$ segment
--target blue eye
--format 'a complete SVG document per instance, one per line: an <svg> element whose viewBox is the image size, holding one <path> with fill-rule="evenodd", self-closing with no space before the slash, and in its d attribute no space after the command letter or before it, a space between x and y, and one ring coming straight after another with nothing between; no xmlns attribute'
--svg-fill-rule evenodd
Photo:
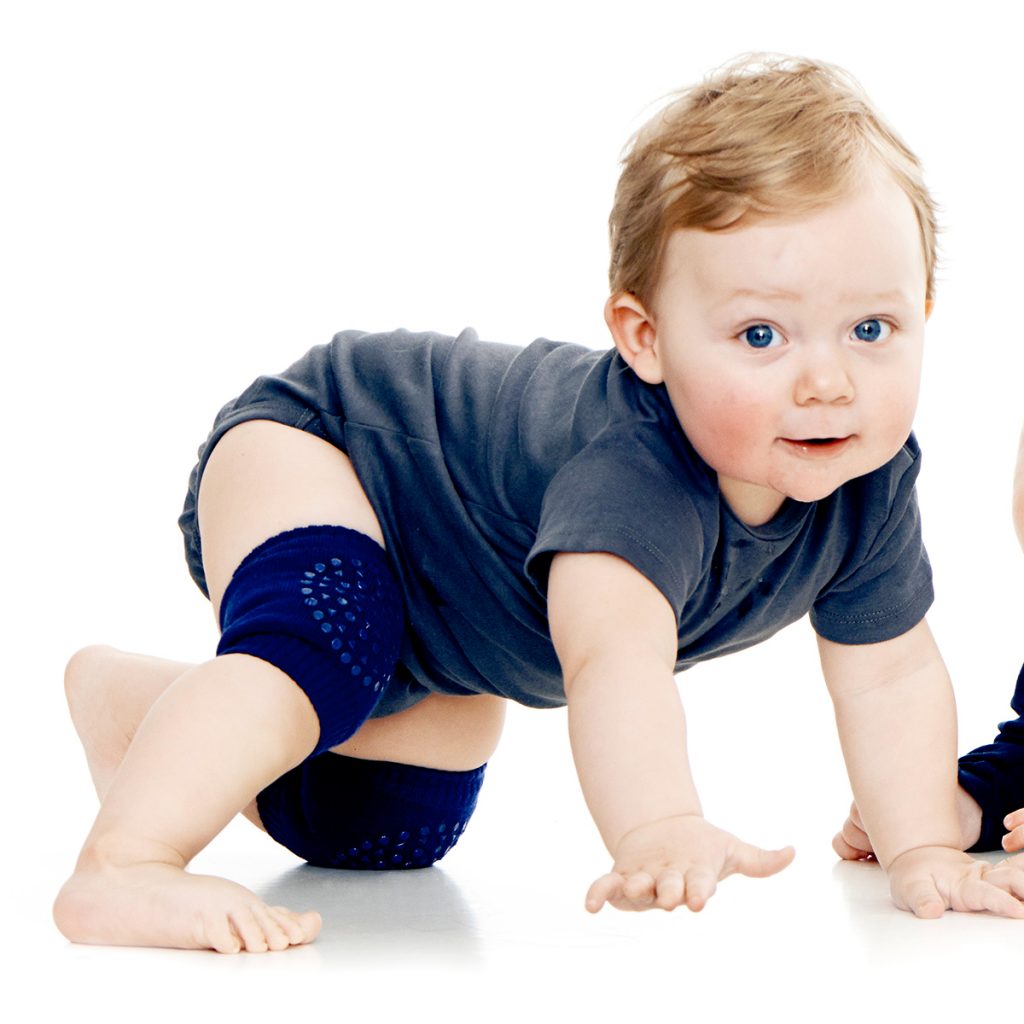
<svg viewBox="0 0 1024 1024"><path fill-rule="evenodd" d="M774 329L768 325L764 324L760 324L748 327L742 335L747 344L754 348L763 349L771 346L776 339L776 333Z"/></svg>
<svg viewBox="0 0 1024 1024"><path fill-rule="evenodd" d="M892 332L891 326L883 321L873 318L860 322L854 329L853 334L858 340L866 342L875 342L886 339Z"/></svg>

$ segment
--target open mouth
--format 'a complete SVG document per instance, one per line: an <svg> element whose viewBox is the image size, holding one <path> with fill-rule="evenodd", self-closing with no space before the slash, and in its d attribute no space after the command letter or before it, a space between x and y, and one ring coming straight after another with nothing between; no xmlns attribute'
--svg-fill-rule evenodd
<svg viewBox="0 0 1024 1024"><path fill-rule="evenodd" d="M780 439L786 446L800 454L814 456L818 455L823 456L839 453L852 439L853 434L843 437L791 438Z"/></svg>

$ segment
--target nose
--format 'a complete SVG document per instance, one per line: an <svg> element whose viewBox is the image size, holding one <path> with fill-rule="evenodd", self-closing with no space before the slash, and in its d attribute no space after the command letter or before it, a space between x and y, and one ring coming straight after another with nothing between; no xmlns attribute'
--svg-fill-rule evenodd
<svg viewBox="0 0 1024 1024"><path fill-rule="evenodd" d="M795 387L795 400L799 406L817 403L842 404L852 401L854 394L854 388L842 351L831 345L812 345L803 355Z"/></svg>

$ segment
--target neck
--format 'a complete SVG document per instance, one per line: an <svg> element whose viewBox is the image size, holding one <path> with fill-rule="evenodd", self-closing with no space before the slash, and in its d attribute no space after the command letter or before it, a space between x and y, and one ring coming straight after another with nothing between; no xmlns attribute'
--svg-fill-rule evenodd
<svg viewBox="0 0 1024 1024"><path fill-rule="evenodd" d="M736 517L749 526L760 526L770 521L778 512L785 500L784 495L769 488L741 481L718 476L720 494Z"/></svg>

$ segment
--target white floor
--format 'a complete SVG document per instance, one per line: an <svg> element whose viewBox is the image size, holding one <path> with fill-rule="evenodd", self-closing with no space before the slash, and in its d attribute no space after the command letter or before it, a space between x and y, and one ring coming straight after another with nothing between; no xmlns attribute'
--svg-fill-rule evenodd
<svg viewBox="0 0 1024 1024"><path fill-rule="evenodd" d="M94 814L95 802L61 696L61 668L72 650L92 641L192 660L208 656L216 640L208 609L185 575L174 521L195 450L218 407L259 373L279 369L339 328L479 329L483 337L524 343L539 334L604 346L605 225L619 150L647 103L740 52L761 49L810 54L850 67L921 156L942 208L943 260L916 429L926 454L919 495L939 596L929 617L957 686L961 751L989 740L1007 708L1022 654L1022 560L1008 520L1010 477L1021 418L1020 250L1024 213L1011 184L1024 159L1019 122L1021 11L979 0L966 20L877 0L831 8L816 1L736 2L695 15L695 4L638 0L630 5L523 0L511 7L466 2L266 5L184 0L172 6L101 0L86 5L56 1L7 8L0 26L0 85L5 96L1 334L4 346L2 594L7 712L0 723L5 924L0 933L4 1004L20 1020L224 1020L252 1010L262 1021L297 1013L385 1022L641 1015L649 1009L721 1019L860 1021L1018 1015L1024 923L963 914L923 923L893 909L878 868L836 862L829 845L850 799L808 625L802 622L761 647L682 676L694 770L708 818L757 844L797 846L797 861L776 879L728 879L703 914L584 914L583 895L608 862L575 786L562 713L514 710L467 835L440 867L416 874L350 876L306 868L243 821L231 826L195 863L196 870L230 876L279 902L321 910L325 930L314 946L265 957L69 946L50 924L49 908Z"/></svg>
<svg viewBox="0 0 1024 1024"><path fill-rule="evenodd" d="M238 879L275 903L320 910L325 922L322 936L311 947L260 956L72 946L49 924L48 905L72 861L94 804L67 728L30 773L10 775L6 821L30 826L11 828L4 856L11 920L18 923L2 940L8 999L29 998L35 1019L108 1006L112 1021L146 1020L219 1019L240 1004L274 1016L304 1006L325 1014L345 1002L382 1021L516 1019L532 1011L546 1020L575 1008L595 1013L696 1006L720 1020L759 1016L858 1021L876 1013L881 999L919 1020L975 1011L980 992L1012 991L1024 950L1024 924L983 915L948 915L936 922L919 921L892 906L882 872L874 865L837 863L828 842L844 813L846 790L826 699L814 675L810 630L801 623L759 651L734 657L681 682L689 709L694 763L709 818L762 846L797 845L798 857L785 873L768 880L727 879L703 913L585 914L582 895L608 863L575 787L561 712L513 711L502 746L492 762L476 816L458 847L438 867L417 873L350 874L307 867L243 821L237 821L196 860L194 870Z"/></svg>

